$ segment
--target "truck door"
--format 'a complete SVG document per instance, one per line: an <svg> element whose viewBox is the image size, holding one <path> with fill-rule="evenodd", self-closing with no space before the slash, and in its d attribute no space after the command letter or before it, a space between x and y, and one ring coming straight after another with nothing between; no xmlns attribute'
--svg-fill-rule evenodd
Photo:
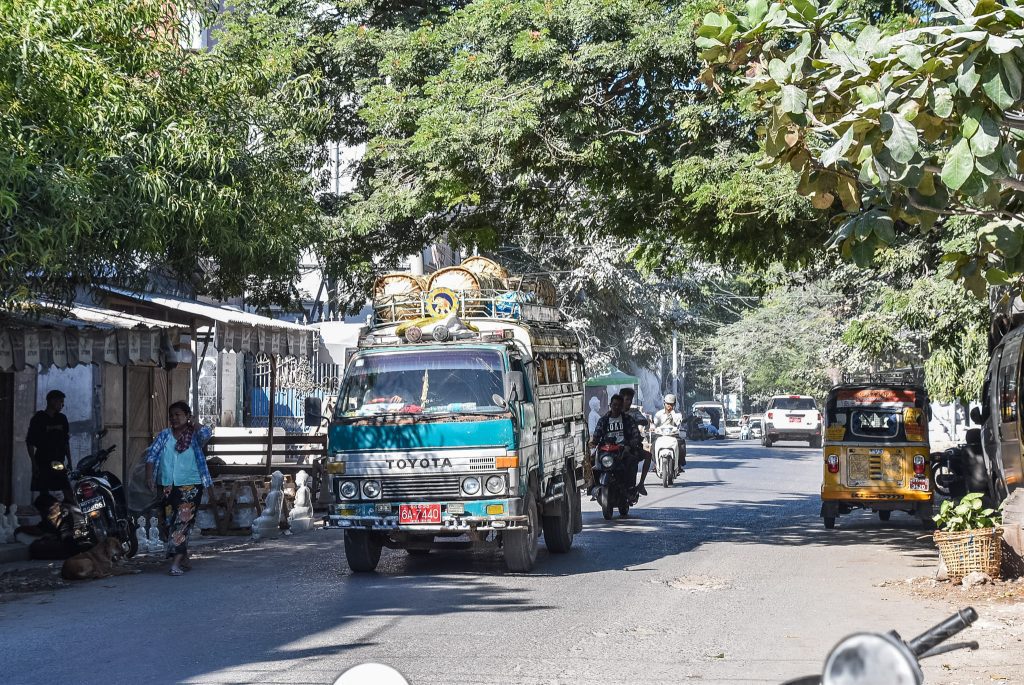
<svg viewBox="0 0 1024 685"><path fill-rule="evenodd" d="M1024 338L1024 329L1018 329L1004 338L1002 355L999 361L998 390L998 430L1000 467L1006 485L1011 488L1021 482L1021 452L1019 402L1020 395L1021 357L1021 345Z"/></svg>

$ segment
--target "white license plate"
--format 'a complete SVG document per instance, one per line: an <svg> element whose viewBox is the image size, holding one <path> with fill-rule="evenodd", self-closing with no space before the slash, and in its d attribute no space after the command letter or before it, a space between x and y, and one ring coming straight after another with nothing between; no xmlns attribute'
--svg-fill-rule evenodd
<svg viewBox="0 0 1024 685"><path fill-rule="evenodd" d="M911 490L920 491L928 491L930 488L929 480L925 479L912 479L909 485Z"/></svg>
<svg viewBox="0 0 1024 685"><path fill-rule="evenodd" d="M83 513L88 513L102 508L105 506L102 496L97 496L84 501L80 503L80 507Z"/></svg>

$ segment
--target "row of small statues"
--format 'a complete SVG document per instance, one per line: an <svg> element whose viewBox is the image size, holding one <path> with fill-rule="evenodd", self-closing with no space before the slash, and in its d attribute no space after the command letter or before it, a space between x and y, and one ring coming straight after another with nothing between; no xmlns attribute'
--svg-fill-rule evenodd
<svg viewBox="0 0 1024 685"><path fill-rule="evenodd" d="M254 518L252 509L244 508L239 511L234 522L237 527L251 527L253 540L275 537L281 535L280 522L284 499L284 475L276 470L271 476L271 485L261 515ZM311 476L306 471L299 471L295 478L296 486L294 504L288 514L288 534L309 531L313 526L313 510L311 489L307 486ZM161 540L158 520L155 516L150 518L147 531L145 517L140 516L137 520L136 536L139 543L139 554L162 552L166 544ZM14 531L19 525L17 515L17 504L11 504L9 508L0 503L0 544L15 543ZM216 527L214 515L209 509L200 509L197 513L196 524L193 528L193 536L201 529L211 529ZM241 495L238 504L252 504L250 495ZM203 503L208 501L205 493Z"/></svg>
<svg viewBox="0 0 1024 685"><path fill-rule="evenodd" d="M16 541L14 533L15 529L19 527L17 512L18 505L12 503L9 508L6 505L0 504L0 544L12 543Z"/></svg>

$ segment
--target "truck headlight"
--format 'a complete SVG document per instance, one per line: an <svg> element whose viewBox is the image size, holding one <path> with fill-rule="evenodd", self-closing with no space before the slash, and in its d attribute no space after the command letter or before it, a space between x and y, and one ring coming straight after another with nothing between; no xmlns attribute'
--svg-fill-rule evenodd
<svg viewBox="0 0 1024 685"><path fill-rule="evenodd" d="M339 491L342 498L347 499L353 499L358 495L358 489L356 483L353 481L345 481L340 484Z"/></svg>
<svg viewBox="0 0 1024 685"><path fill-rule="evenodd" d="M601 463L604 468L611 468L614 463L614 456L610 454L605 454L601 456Z"/></svg>
<svg viewBox="0 0 1024 685"><path fill-rule="evenodd" d="M381 493L381 486L379 481L375 480L368 480L363 483L362 488L363 495L368 499L375 499L379 497Z"/></svg>
<svg viewBox="0 0 1024 685"><path fill-rule="evenodd" d="M502 493L505 489L505 479L501 476L493 475L488 477L485 483L485 487L488 493L493 494L497 494Z"/></svg>
<svg viewBox="0 0 1024 685"><path fill-rule="evenodd" d="M475 477L468 477L462 480L461 488L464 493L469 496L473 496L479 493L481 487L480 480Z"/></svg>

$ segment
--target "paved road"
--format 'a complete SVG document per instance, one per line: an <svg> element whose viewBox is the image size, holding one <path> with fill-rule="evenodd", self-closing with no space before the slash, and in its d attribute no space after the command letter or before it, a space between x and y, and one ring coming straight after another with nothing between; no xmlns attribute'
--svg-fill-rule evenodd
<svg viewBox="0 0 1024 685"><path fill-rule="evenodd" d="M853 630L897 628L907 637L948 614L948 605L911 599L909 594L875 586L882 581L929 574L935 553L914 519L897 513L887 525L864 513L841 519L837 530L825 532L817 516L820 454L795 443L764 449L749 441L691 445L691 465L681 483L667 490L655 485L628 518L604 522L594 503L585 503L585 529L568 555L541 554L535 574L509 576L497 555L456 551L417 559L386 549L378 574L354 576L346 568L338 536L325 530L198 560L194 572L178 579L153 571L0 602L0 680L6 683L330 683L349 666L368 661L386 662L402 671L413 683L773 683L815 671L834 641ZM953 682L972 669L972 656L952 655L928 669L930 682Z"/></svg>

